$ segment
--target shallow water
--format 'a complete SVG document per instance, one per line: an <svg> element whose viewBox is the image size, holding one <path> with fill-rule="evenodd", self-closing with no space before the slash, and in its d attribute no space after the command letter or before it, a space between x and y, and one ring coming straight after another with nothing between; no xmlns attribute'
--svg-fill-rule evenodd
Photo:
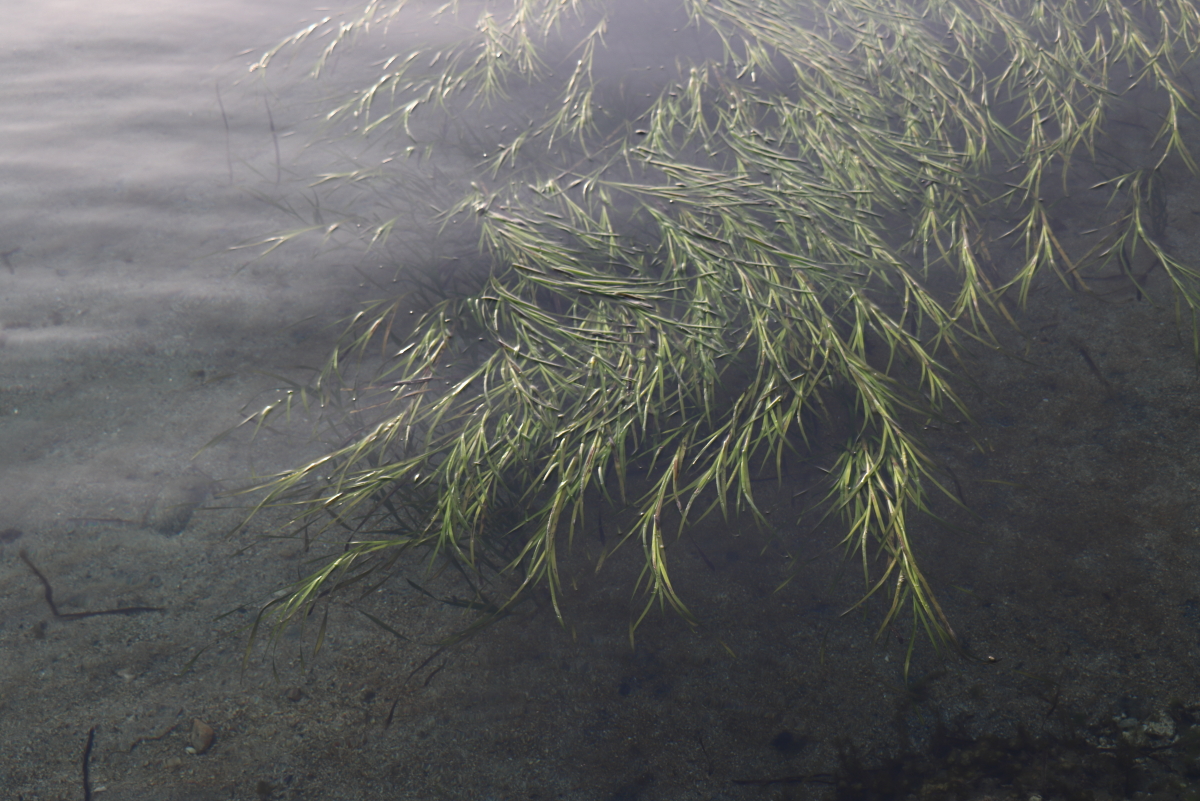
<svg viewBox="0 0 1200 801"><path fill-rule="evenodd" d="M320 349L290 327L315 313L326 323L345 308L328 308L313 295L315 286L328 287L332 271L308 254L254 262L252 252L228 249L285 224L280 214L250 196L273 148L261 89L250 90L246 66L255 54L299 22L295 4L214 3L205 5L133 3L58 3L24 9L0 33L3 63L0 248L5 254L0 312L3 341L4 472L0 484L9 524L35 531L64 516L137 517L148 483L188 470L191 457L222 426L236 421L249 367L303 360ZM223 82L231 134L227 141L216 92ZM215 473L225 452L206 457Z"/></svg>
<svg viewBox="0 0 1200 801"><path fill-rule="evenodd" d="M103 756L114 749L113 726L140 719L144 694L137 684L151 662L199 641L214 615L238 603L248 576L222 578L236 546L221 539L232 519L217 512L190 514L216 490L300 458L308 439L262 438L249 452L246 438L229 438L197 454L214 437L240 421L242 407L276 384L258 371L283 373L320 362L331 341L328 327L354 307L354 286L335 261L308 247L256 260L257 251L231 249L294 223L252 193L277 187L276 141L290 159L289 136L308 112L273 100L274 137L267 112L268 86L247 73L258 54L303 23L305 8L294 3L51 3L6 8L0 36L0 244L0 525L8 534L3 543L0 619L4 760L0 781L5 798L70 798L79 794L75 728L98 726L96 788L109 784L112 797L134 797L104 779ZM61 614L135 606L166 607L139 617L53 618L21 550L52 584ZM118 697L123 699L96 718L97 706Z"/></svg>
<svg viewBox="0 0 1200 801"><path fill-rule="evenodd" d="M305 425L206 443L274 396L275 374L301 380L328 352L336 324L368 296L353 253L306 242L270 253L234 248L297 222L261 197L296 199L321 156L302 68L250 75L247 66L280 38L327 13L289 3L59 3L6 11L0 53L0 541L0 794L9 799L81 798L81 757L88 740L93 797L120 799L737 799L826 797L895 797L925 774L928 797L1133 797L1139 792L1183 798L1200 765L1176 737L1200 738L1200 628L1195 480L1200 450L1195 369L1169 309L1121 293L1101 300L1040 286L1009 345L1024 361L982 351L969 357L976 427L928 432L974 515L946 505L953 528L919 527L926 568L976 660L941 659L920 649L909 685L901 672L907 642L893 634L873 643L874 617L839 616L857 597L853 580L830 589L837 531L779 526L812 567L777 594L785 558L735 522L700 525L677 551L676 583L705 626L695 633L671 617L651 618L630 648L624 577L636 575L637 553L620 553L601 576L580 578L567 631L533 608L452 653L390 638L347 607L336 607L323 654L301 661L292 637L272 662L256 650L243 666L244 626L259 603L303 566L300 545L245 536L227 537L241 516L212 495L317 451ZM435 641L459 622L447 609L405 588L387 588L371 605L417 643ZM1196 187L1183 177L1171 181L1169 242L1178 253L1198 252ZM1063 210L1063 238L1091 226L1096 212L1082 201ZM1113 757L1113 727L1141 733L1143 750ZM197 751L196 719L214 730L214 743ZM82 617L79 613L138 607L156 611ZM775 509L786 515L793 487L783 487ZM56 617L37 572L54 587ZM334 79L354 77L353 60Z"/></svg>

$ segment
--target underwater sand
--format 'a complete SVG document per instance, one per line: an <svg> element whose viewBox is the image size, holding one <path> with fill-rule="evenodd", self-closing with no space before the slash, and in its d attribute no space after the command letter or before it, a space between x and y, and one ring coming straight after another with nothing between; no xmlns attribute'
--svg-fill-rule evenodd
<svg viewBox="0 0 1200 801"><path fill-rule="evenodd" d="M1117 289L1104 299L1073 295L1046 282L1020 320L1027 337L1003 334L1024 361L980 350L968 359L977 425L928 431L929 443L951 468L972 515L945 502L938 508L957 529L918 523L919 551L947 613L977 659L940 658L921 643L906 684L904 631L871 640L880 610L842 616L860 590L853 570L835 587L837 528L797 524L793 496L817 477L797 467L769 500L784 543L810 564L780 592L786 554L747 526L714 520L696 527L674 551L676 587L704 624L697 632L671 616L649 616L632 648L627 635L636 550L623 552L597 577L586 571L569 597L570 628L532 602L487 635L443 654L428 646L462 619L396 580L364 605L415 642L388 636L348 606L334 606L322 653L287 633L273 660L259 646L244 660L244 633L258 606L304 567L300 543L254 537L271 530L269 517L231 538L242 513L210 495L319 452L302 420L252 440L244 432L203 447L272 398L278 374L298 381L327 354L337 323L370 296L345 253L303 244L264 256L233 248L296 222L253 194L295 191L309 112L277 82L268 89L244 71L262 49L324 13L289 3L59 3L8 9L0 37L0 546L0 798L53 801L83 798L82 761L87 741L92 797L117 801L251 799L553 799L621 801L847 798L1186 798L1200 774L1200 541L1196 489L1200 460L1200 387L1188 342L1181 340L1160 274L1150 285L1160 306ZM1200 250L1200 196L1191 180L1171 182L1169 245L1192 264ZM1094 224L1095 208L1061 203L1062 238ZM53 587L57 618L21 551ZM195 719L213 730L211 746L196 751ZM79 618L77 613L133 607L161 610ZM583 537L579 557L600 547L595 530Z"/></svg>

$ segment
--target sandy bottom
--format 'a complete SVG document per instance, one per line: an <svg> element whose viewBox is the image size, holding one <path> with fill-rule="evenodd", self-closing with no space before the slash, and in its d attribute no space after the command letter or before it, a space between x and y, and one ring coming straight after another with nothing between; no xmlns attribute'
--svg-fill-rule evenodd
<svg viewBox="0 0 1200 801"><path fill-rule="evenodd" d="M1001 334L1020 359L979 349L965 357L975 424L929 428L926 435L970 511L940 502L950 526L915 524L924 567L973 659L937 655L922 642L905 680L906 630L872 640L880 609L843 616L861 589L852 570L835 585L837 528L798 522L792 496L816 480L815 467L794 466L779 490L764 489L781 538L776 542L735 521L705 521L674 548L676 586L704 625L695 632L672 616L651 614L631 646L628 633L637 550L618 555L598 577L581 568L563 628L544 604L530 602L485 635L447 652L429 646L465 620L402 580L419 581L437 596L456 589L415 565L360 604L333 604L322 652L312 654L313 632L285 632L274 651L246 646L245 629L261 605L309 559L298 541L258 538L280 521L262 516L248 532L230 537L243 513L217 494L320 451L301 417L252 441L245 431L203 447L277 394L280 375L299 382L328 354L337 323L372 293L342 256L304 245L257 259L231 247L295 222L252 194L276 187L275 160L261 93L231 85L223 99L232 126L229 161L214 85L234 74L232 54L185 37L200 24L210 42L239 41L220 7L188 26L136 29L136 5L50 29L31 11L0 63L14 78L3 99L9 181L0 190L0 679L0 796L36 801L83 798L85 760L93 798L120 801L250 799L421 799L663 801L678 799L1103 799L1200 797L1200 538L1195 482L1200 463L1200 389L1188 335L1181 337L1160 272L1150 283L1160 306L1113 286L1102 298L1071 294L1049 282L1035 291L1017 333ZM1186 260L1199 251L1200 196L1181 180L1170 190L1170 246ZM261 47L294 29L290 14L268 8L235 30ZM1093 225L1095 209L1063 211L1061 238ZM288 162L288 141L304 112L273 108ZM576 550L580 565L601 546L591 530ZM358 608L390 622L406 641L379 630ZM792 555L808 563L782 591ZM53 587L54 616L37 572ZM144 611L85 616L79 613L131 608Z"/></svg>
<svg viewBox="0 0 1200 801"><path fill-rule="evenodd" d="M81 761L90 729L95 733L89 760L94 797L124 799L642 799L971 798L1187 798L1200 769L1200 600L1192 454L1200 452L1195 371L1168 309L1132 302L1116 306L1047 289L1036 298L1024 322L1034 332L1026 362L985 357L973 362L978 424L962 432L928 432L977 518L943 503L953 529L919 525L920 552L949 616L975 658L939 657L920 643L908 681L903 674L907 632L871 641L879 610L842 617L859 589L852 574L833 588L835 529L779 525L791 554L813 560L785 589L773 591L789 570L782 548L746 527L714 521L698 527L675 549L675 583L704 625L695 632L670 616L651 615L631 647L627 633L636 550L610 562L598 577L584 569L567 605L569 628L560 627L545 604L530 603L482 637L443 654L428 646L465 619L402 582L411 577L439 596L462 590L414 566L362 603L333 605L323 650L312 655L313 631L285 633L273 655L258 644L244 663L245 628L269 593L304 566L300 543L228 536L240 513L201 506L176 537L144 525L95 523L28 513L21 538L3 546L1 662L0 779L15 799L75 799L82 793ZM57 515L136 515L154 505L149 476L114 477L124 494L57 480L45 503ZM21 547L52 584L60 613L149 605L163 611L69 619L51 617L38 578L16 555ZM793 520L788 497L816 477L796 467L771 508L779 521ZM383 633L355 609L384 618L412 643ZM1082 342L1110 385L1103 386L1072 342ZM579 544L580 559L601 546L593 530ZM206 740L197 719L214 732L203 754L189 753ZM151 385L151 364L131 373Z"/></svg>

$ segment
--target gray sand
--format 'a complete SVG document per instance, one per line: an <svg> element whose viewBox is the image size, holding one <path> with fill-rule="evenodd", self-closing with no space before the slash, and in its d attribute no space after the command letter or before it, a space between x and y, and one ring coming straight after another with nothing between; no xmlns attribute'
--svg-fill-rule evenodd
<svg viewBox="0 0 1200 801"><path fill-rule="evenodd" d="M951 529L918 522L919 549L950 617L977 659L939 658L922 643L906 685L904 631L871 640L880 610L840 616L858 598L854 572L835 587L837 527L797 525L791 496L814 477L794 473L769 501L785 543L810 565L778 593L788 565L780 549L739 521L706 521L675 548L677 588L704 624L694 632L674 617L651 615L631 648L627 630L637 551L623 552L597 577L585 568L569 597L569 628L532 602L487 635L443 654L428 646L464 619L397 580L360 605L414 641L395 640L345 604L334 604L323 652L311 654L312 634L286 633L273 659L259 643L246 658L244 629L259 606L304 567L300 542L257 539L281 521L267 515L231 539L242 513L214 494L320 451L303 418L252 440L243 432L203 447L274 397L271 373L299 380L328 353L337 323L368 298L351 253L307 242L265 255L230 249L296 223L254 194L297 197L313 129L301 69L281 70L267 86L245 72L259 52L323 13L283 3L56 3L5 10L0 55L0 500L0 798L50 800L83 798L81 762L90 729L93 797L123 801L237 799L786 799L844 797L1006 798L1186 798L1200 769L1200 544L1195 493L1200 437L1196 370L1170 309L1120 292L1106 298L1075 297L1048 281L1020 320L1030 338L1004 334L1025 362L981 350L969 359L976 427L928 431L974 515L943 503ZM1170 244L1178 254L1199 253L1200 195L1183 176L1170 183ZM1090 226L1095 210L1082 203L1063 212L1062 238ZM56 618L21 550L55 588ZM131 607L162 610L73 618L79 612ZM268 98L282 153L278 165L267 116ZM909 770L872 771L910 753ZM583 536L578 561L595 545L595 530ZM232 131L228 151L216 85Z"/></svg>

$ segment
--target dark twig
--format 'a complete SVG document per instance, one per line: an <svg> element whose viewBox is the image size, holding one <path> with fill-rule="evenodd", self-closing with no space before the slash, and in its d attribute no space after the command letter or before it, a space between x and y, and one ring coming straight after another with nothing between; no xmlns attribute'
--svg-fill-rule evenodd
<svg viewBox="0 0 1200 801"><path fill-rule="evenodd" d="M953 470L947 465L943 465L942 467L952 480L955 488L957 497L965 508L967 505L961 484Z"/></svg>
<svg viewBox="0 0 1200 801"><path fill-rule="evenodd" d="M396 708L400 699L398 696L393 702L382 726L383 731L389 728L393 721Z"/></svg>
<svg viewBox="0 0 1200 801"><path fill-rule="evenodd" d="M433 678L445 667L446 663L442 663L444 664L438 666L432 671L428 675L424 681L422 687L428 687Z"/></svg>
<svg viewBox="0 0 1200 801"><path fill-rule="evenodd" d="M88 732L87 739L82 757L82 771L83 793L84 801L91 801L92 795L89 772L90 764L90 757L94 742L94 737L97 726L93 726Z"/></svg>
<svg viewBox="0 0 1200 801"><path fill-rule="evenodd" d="M711 758L708 753L707 749L704 742L702 730L697 730L695 735L706 764L706 775L711 777L714 771L714 766Z"/></svg>
<svg viewBox="0 0 1200 801"><path fill-rule="evenodd" d="M1091 356L1086 347L1077 339L1072 337L1068 340L1078 351L1083 358L1089 369L1102 385L1107 393L1111 395L1114 389L1112 385L1105 376Z"/></svg>
<svg viewBox="0 0 1200 801"><path fill-rule="evenodd" d="M44 597L55 619L71 620L104 615L124 615L148 612L163 612L165 608L139 606L84 612L75 612L63 613L59 611L53 597L53 592L51 584L45 576L32 562L26 550L21 548L19 556L42 583L44 590Z"/></svg>

